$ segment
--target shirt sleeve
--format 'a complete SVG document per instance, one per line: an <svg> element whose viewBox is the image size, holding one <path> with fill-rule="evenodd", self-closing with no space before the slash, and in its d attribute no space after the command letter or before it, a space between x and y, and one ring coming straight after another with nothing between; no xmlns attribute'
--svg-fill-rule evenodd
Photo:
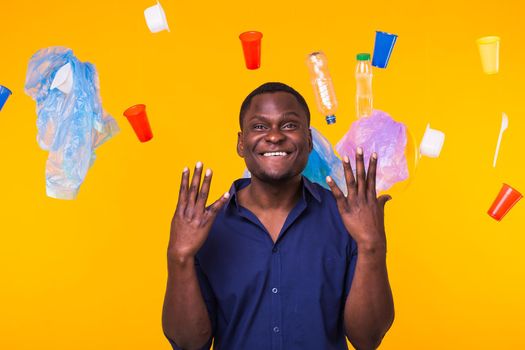
<svg viewBox="0 0 525 350"><path fill-rule="evenodd" d="M355 241L351 239L347 247L347 256L349 260L346 273L345 280L345 296L348 296L352 283L355 271L357 260L357 253L358 255L357 245Z"/></svg>
<svg viewBox="0 0 525 350"><path fill-rule="evenodd" d="M202 350L209 350L211 347L216 328L216 299L207 278L202 270L201 266L196 256L195 261L195 267L198 280L201 291L202 296L207 308L212 328L212 336L204 346L199 349ZM172 339L167 338L170 344L174 350L184 350L178 346Z"/></svg>

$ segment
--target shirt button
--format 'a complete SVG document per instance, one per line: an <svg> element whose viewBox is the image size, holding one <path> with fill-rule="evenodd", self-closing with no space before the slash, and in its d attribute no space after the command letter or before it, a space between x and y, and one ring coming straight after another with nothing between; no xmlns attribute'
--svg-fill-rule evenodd
<svg viewBox="0 0 525 350"><path fill-rule="evenodd" d="M275 246L272 250L273 253L276 253L278 250L277 246L276 248Z"/></svg>
<svg viewBox="0 0 525 350"><path fill-rule="evenodd" d="M279 333L280 331L279 327L274 327L273 330L275 333Z"/></svg>
<svg viewBox="0 0 525 350"><path fill-rule="evenodd" d="M278 289L276 288L272 288L272 293L276 294L278 291Z"/></svg>

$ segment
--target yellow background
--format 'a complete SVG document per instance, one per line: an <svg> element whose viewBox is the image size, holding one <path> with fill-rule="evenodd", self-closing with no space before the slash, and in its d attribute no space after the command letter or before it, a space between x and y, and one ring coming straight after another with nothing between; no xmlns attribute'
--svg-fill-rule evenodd
<svg viewBox="0 0 525 350"><path fill-rule="evenodd" d="M211 197L218 198L243 171L243 162L235 153L238 111L242 100L253 88L266 81L284 81L303 93L312 110L312 124L335 144L354 120L355 53L373 50L374 32L379 29L400 35L387 70L374 70L375 107L406 123L419 141L427 123L447 134L440 159L422 158L411 186L387 205L388 265L396 307L396 320L380 349L525 349L523 331L525 312L524 202L519 203L500 224L485 214L503 181L525 192L523 83L525 75L524 8L520 0L480 1L441 0L415 1L162 1L172 32L149 33L142 12L154 1L2 1L0 13L0 37L1 47L0 82L14 92L0 113L0 189L0 349L18 350L29 349L170 349L161 331L161 309L166 279L165 253L181 170L199 160L215 171ZM122 132L96 151L98 157L74 202L46 198L44 170L47 154L36 146L35 102L22 92L29 57L39 49L55 45L68 46L80 60L94 63L99 71L104 108L117 119ZM304 58L309 52L320 49L326 52L340 105L337 124L328 127L316 109ZM262 67L257 71L245 70L238 33L252 28L264 32ZM498 76L483 75L475 39L487 35L501 36L501 67ZM121 112L136 103L146 103L155 137L150 143L139 143ZM504 135L497 169L492 168L492 159L503 110L510 116L510 127Z"/></svg>

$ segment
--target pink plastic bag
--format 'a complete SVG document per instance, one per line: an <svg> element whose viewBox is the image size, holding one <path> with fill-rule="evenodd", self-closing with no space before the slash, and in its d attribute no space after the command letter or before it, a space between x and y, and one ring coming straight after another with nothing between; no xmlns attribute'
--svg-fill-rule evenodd
<svg viewBox="0 0 525 350"><path fill-rule="evenodd" d="M378 193L386 190L392 187L395 183L407 179L409 175L405 152L407 140L406 126L402 123L394 121L387 113L378 110L374 110L370 116L359 119L352 124L350 129L336 145L336 149L342 158L346 154L349 158L355 175L355 151L358 146L363 148L365 159L365 168L368 169L369 159L373 152L376 152L378 156L378 164L376 178L376 190Z"/></svg>

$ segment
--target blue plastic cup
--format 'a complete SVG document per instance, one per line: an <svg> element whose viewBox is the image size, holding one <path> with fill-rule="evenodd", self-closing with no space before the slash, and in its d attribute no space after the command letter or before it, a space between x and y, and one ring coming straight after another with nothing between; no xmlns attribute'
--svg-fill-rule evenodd
<svg viewBox="0 0 525 350"><path fill-rule="evenodd" d="M373 56L372 65L379 68L386 68L397 38L397 35L379 31L376 31L375 43Z"/></svg>
<svg viewBox="0 0 525 350"><path fill-rule="evenodd" d="M12 93L8 88L1 85L0 86L0 112L8 98Z"/></svg>

